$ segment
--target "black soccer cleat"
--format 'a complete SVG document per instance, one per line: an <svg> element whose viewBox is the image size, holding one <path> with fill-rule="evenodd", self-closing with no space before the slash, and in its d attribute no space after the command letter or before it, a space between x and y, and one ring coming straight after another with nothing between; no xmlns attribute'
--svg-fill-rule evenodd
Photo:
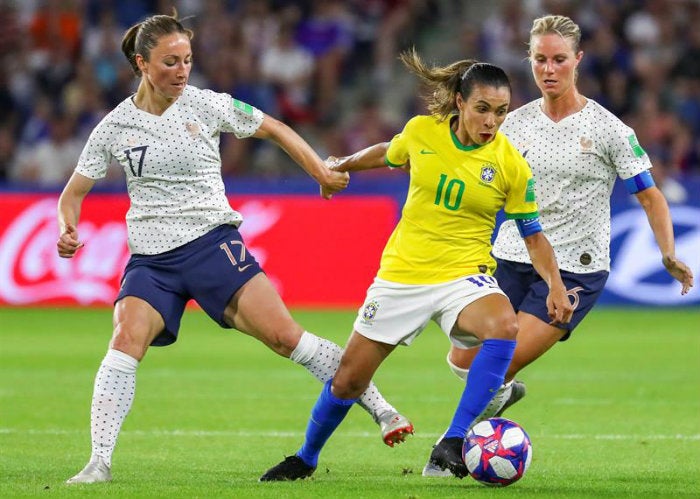
<svg viewBox="0 0 700 499"><path fill-rule="evenodd" d="M468 475L468 470L463 460L462 455L463 439L458 437L451 437L449 438L444 438L435 445L429 459L429 462L442 470L449 469L453 475L460 479Z"/></svg>
<svg viewBox="0 0 700 499"><path fill-rule="evenodd" d="M299 479L303 479L312 475L316 468L308 465L297 455L293 455L287 457L280 463L270 469L262 475L259 479L260 482L269 481L291 481Z"/></svg>

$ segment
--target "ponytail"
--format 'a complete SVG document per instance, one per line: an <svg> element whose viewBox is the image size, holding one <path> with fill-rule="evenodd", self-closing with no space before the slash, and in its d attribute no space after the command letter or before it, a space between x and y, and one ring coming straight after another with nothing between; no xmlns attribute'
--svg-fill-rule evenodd
<svg viewBox="0 0 700 499"><path fill-rule="evenodd" d="M435 66L428 68L414 48L412 48L400 54L400 59L407 68L421 79L428 89L423 97L431 114L437 115L442 122L451 114L456 111L455 95L461 90L462 76L476 61L472 59L458 61L443 67Z"/></svg>
<svg viewBox="0 0 700 499"><path fill-rule="evenodd" d="M150 58L150 52L157 44L159 39L163 36L175 33L180 33L186 35L190 41L193 37L193 32L189 29L185 28L177 18L177 11L173 8L173 15L154 15L134 25L127 30L123 38L121 47L123 52L130 64L134 73L139 77L143 75L136 62L136 55L140 54L147 62Z"/></svg>

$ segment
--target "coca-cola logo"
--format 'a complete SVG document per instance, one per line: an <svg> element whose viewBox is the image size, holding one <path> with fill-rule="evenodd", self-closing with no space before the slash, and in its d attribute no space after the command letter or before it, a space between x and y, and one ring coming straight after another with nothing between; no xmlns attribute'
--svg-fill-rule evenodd
<svg viewBox="0 0 700 499"><path fill-rule="evenodd" d="M244 222L240 225L239 230L249 251L255 258L261 267L265 268L265 264L269 257L267 249L263 246L258 246L255 241L256 237L265 233L269 230L279 221L282 216L282 207L273 203L265 203L255 200L251 200L243 203L235 208L243 215ZM285 292L281 280L268 270L265 274L281 295Z"/></svg>
<svg viewBox="0 0 700 499"><path fill-rule="evenodd" d="M129 256L126 226L122 218L98 222L90 218L90 212L86 209L78 228L80 240L86 244L70 259L59 258L55 247L59 234L56 216L57 198L43 198L29 205L12 219L0 238L0 302L16 305L22 305L44 302L75 302L79 304L111 304L117 294L120 279ZM240 212L244 215L245 223L240 227L249 250L254 254L259 263L263 265L268 255L264 248L255 246L254 241L256 237L272 228L281 216L281 208L254 200L241 205ZM278 280L271 276L272 281L279 286Z"/></svg>
<svg viewBox="0 0 700 499"><path fill-rule="evenodd" d="M56 218L56 198L41 199L32 204L11 221L0 239L0 299L6 303L19 305L52 300L71 299L81 304L102 303L111 303L115 296L115 283L119 280L122 270L129 255L126 245L126 230L123 222L108 222L98 226L89 220L81 223L79 229L80 238L87 244L71 259L63 259L57 256L56 243L59 234Z"/></svg>
<svg viewBox="0 0 700 499"><path fill-rule="evenodd" d="M239 230L249 251L253 254L260 265L263 266L268 257L267 251L262 247L255 246L255 238L271 229L282 216L282 211L279 206L254 200L242 203L237 209L243 217L244 221L239 228Z"/></svg>

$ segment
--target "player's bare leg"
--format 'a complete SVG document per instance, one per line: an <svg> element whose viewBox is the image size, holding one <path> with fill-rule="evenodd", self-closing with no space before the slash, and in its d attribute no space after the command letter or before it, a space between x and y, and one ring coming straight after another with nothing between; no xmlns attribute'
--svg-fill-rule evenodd
<svg viewBox="0 0 700 499"><path fill-rule="evenodd" d="M338 368L343 351L337 344L306 331L295 321L267 277L262 273L255 276L236 293L226 311L226 319L229 324L246 333L257 338L278 354L287 357L306 368L312 375L323 383L332 378ZM407 436L413 434L413 426L409 420L398 412L381 394L372 381L357 402L373 419L379 425L383 442L391 447L406 440Z"/></svg>

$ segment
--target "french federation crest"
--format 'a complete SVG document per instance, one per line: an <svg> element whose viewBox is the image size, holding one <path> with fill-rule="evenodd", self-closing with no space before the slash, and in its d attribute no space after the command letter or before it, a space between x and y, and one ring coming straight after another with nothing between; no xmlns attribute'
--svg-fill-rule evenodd
<svg viewBox="0 0 700 499"><path fill-rule="evenodd" d="M363 310L362 315L363 322L370 324L372 323L375 317L379 307L379 303L375 300L373 300L366 304Z"/></svg>
<svg viewBox="0 0 700 499"><path fill-rule="evenodd" d="M185 125L186 129L189 134L191 138L196 139L199 134L200 134L201 130L201 128L197 123L187 122Z"/></svg>
<svg viewBox="0 0 700 499"><path fill-rule="evenodd" d="M490 183L493 181L496 173L494 166L489 164L485 164L487 165L482 166L480 177L483 182Z"/></svg>

